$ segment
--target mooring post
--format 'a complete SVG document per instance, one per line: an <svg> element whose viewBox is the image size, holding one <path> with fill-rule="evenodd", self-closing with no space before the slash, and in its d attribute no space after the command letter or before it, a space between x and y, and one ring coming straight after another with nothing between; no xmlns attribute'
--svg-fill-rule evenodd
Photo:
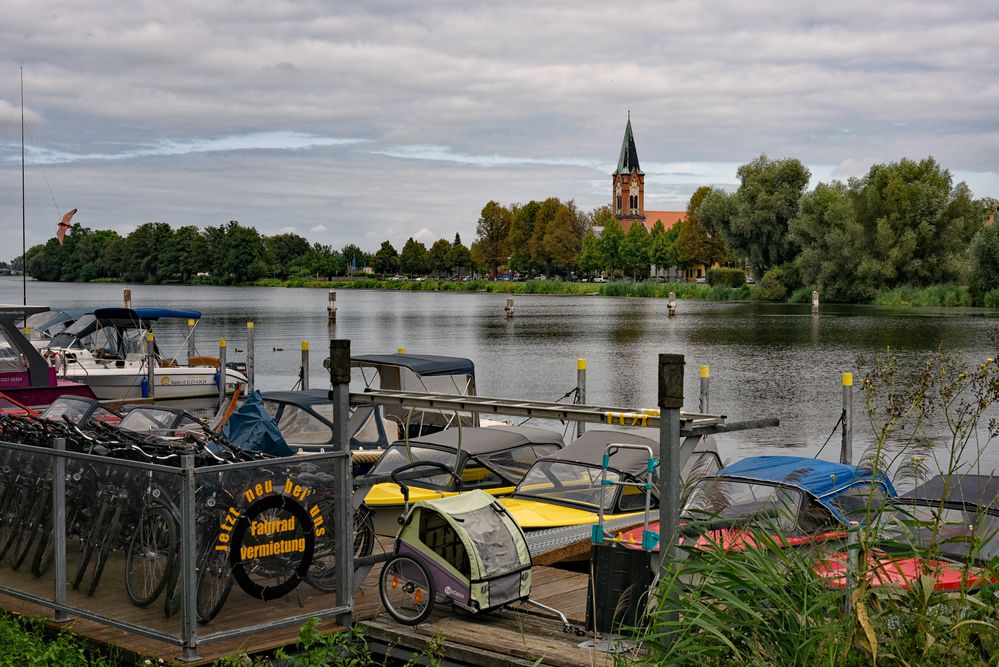
<svg viewBox="0 0 999 667"><path fill-rule="evenodd" d="M676 294L672 290L668 295L667 309L669 316L676 316L677 307Z"/></svg>
<svg viewBox="0 0 999 667"><path fill-rule="evenodd" d="M666 581L666 570L670 561L676 554L676 540L679 523L680 471L679 451L680 447L680 412L683 402L684 356L677 354L660 354L658 368L658 406L660 410L660 464L659 487L660 509L660 572Z"/></svg>
<svg viewBox="0 0 999 667"><path fill-rule="evenodd" d="M67 594L66 561L66 528L65 459L62 455L66 448L65 438L54 438L53 447L56 453L53 459L52 514L54 582L54 600L56 607L54 614L54 622L64 622L70 619L65 609Z"/></svg>
<svg viewBox="0 0 999 667"><path fill-rule="evenodd" d="M710 409L710 370L709 365L704 364L699 367L699 412L706 415Z"/></svg>
<svg viewBox="0 0 999 667"><path fill-rule="evenodd" d="M350 366L350 340L331 338L329 367L331 388L328 395L334 409L334 446L336 451L345 454L343 458L336 459L334 464L335 486L334 526L349 528L336 530L336 594L337 606L345 606L352 610L354 605L354 565L353 561L354 551L353 537L354 513L352 495L352 461L350 455L350 435L348 431ZM349 610L338 621L342 626L350 627L353 615Z"/></svg>
<svg viewBox="0 0 999 667"><path fill-rule="evenodd" d="M586 372L587 362L585 358L577 358L577 404L586 405ZM577 437L582 436L585 431L585 422L581 421L577 421Z"/></svg>
<svg viewBox="0 0 999 667"><path fill-rule="evenodd" d="M814 314L818 313L819 309L819 293L817 290L813 290L812 295L812 303L811 307L812 309L812 313Z"/></svg>
<svg viewBox="0 0 999 667"><path fill-rule="evenodd" d="M154 335L152 331L146 331L146 363L147 397L151 400L155 400L155 369L156 365L154 339Z"/></svg>
<svg viewBox="0 0 999 667"><path fill-rule="evenodd" d="M225 403L226 392L227 342L223 336L219 341L219 363L218 404L220 409Z"/></svg>
<svg viewBox="0 0 999 667"><path fill-rule="evenodd" d="M303 340L301 343L301 388L304 391L309 389L309 341Z"/></svg>
<svg viewBox="0 0 999 667"><path fill-rule="evenodd" d="M843 410L842 441L840 462L844 464L852 464L852 409L853 387L853 374L845 371L842 375L843 397Z"/></svg>
<svg viewBox="0 0 999 667"><path fill-rule="evenodd" d="M860 541L860 524L856 521L850 521L848 525L847 546L847 562L846 585L845 589L846 595L845 604L848 614L852 609L852 594L858 584Z"/></svg>
<svg viewBox="0 0 999 667"><path fill-rule="evenodd" d="M189 329L187 344L188 354L188 358L189 360L196 355L195 334L195 329L197 322L195 319L188 319L187 322Z"/></svg>
<svg viewBox="0 0 999 667"><path fill-rule="evenodd" d="M255 326L254 322L250 321L246 323L247 329L246 367L247 386L246 390L248 395L254 391L254 381L255 373L254 369L255 359L255 345L254 340L255 330Z"/></svg>
<svg viewBox="0 0 999 667"><path fill-rule="evenodd" d="M335 322L336 318L337 311L336 300L336 294L335 290L329 290L328 295L328 308L327 306L328 320L330 322Z"/></svg>
<svg viewBox="0 0 999 667"><path fill-rule="evenodd" d="M197 593L196 532L195 469L193 452L184 452L181 457L181 542L180 561L182 593L182 638L183 642L182 659L188 661L197 659Z"/></svg>
<svg viewBox="0 0 999 667"><path fill-rule="evenodd" d="M515 313L514 305L514 301L513 297L507 297L506 301L506 305L504 309L506 317L509 318L513 317Z"/></svg>
<svg viewBox="0 0 999 667"><path fill-rule="evenodd" d="M130 288L124 288L123 291L123 302L125 308L131 308L132 297Z"/></svg>
<svg viewBox="0 0 999 667"><path fill-rule="evenodd" d="M407 348L403 347L399 347L398 349L397 347L397 353L400 354L407 354Z"/></svg>

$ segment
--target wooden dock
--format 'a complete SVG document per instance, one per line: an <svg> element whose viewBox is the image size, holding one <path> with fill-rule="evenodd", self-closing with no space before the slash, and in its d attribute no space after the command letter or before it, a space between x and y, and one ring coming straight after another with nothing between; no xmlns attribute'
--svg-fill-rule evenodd
<svg viewBox="0 0 999 667"><path fill-rule="evenodd" d="M550 665L556 667L588 667L613 664L612 656L576 646L592 636L581 637L563 632L561 622L553 617L540 615L534 608L517 607L475 617L464 615L445 604L437 606L428 621L415 627L399 625L381 608L376 567L367 577L355 596L354 622L362 627L372 650L406 660L427 648L429 642L439 643L446 663L501 666ZM269 616L279 618L321 609L334 601L331 594L320 594L304 584L283 599L265 602L249 597L235 585L220 616L208 626L198 626L199 635L258 624ZM122 585L123 556L117 552L112 557L94 597L89 597L82 591L69 591L70 605L110 614L123 621L177 632L180 617L165 618L161 600L144 609L128 603ZM50 626L69 630L91 641L111 648L129 659L151 657L168 661L181 659L181 647L84 619L76 617L64 623L50 622ZM552 567L534 566L532 598L563 611L578 628L584 626L588 575ZM250 636L198 645L199 660L187 664L209 664L231 653L264 654L297 643L299 626L263 631ZM52 576L37 579L24 569L13 572L6 563L0 569L3 585L41 597L51 595ZM0 606L8 612L51 619L53 613L48 608L0 594ZM318 625L327 632L343 631L331 618Z"/></svg>

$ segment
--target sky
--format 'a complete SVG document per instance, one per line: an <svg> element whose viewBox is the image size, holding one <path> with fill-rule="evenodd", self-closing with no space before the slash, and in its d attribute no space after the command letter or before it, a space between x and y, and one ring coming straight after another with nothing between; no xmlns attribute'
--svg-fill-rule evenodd
<svg viewBox="0 0 999 667"><path fill-rule="evenodd" d="M148 221L204 226L238 220L268 234L292 232L337 248L351 242L372 251L386 238L398 248L411 236L430 244L438 238L473 240L479 212L490 199L506 204L555 196L588 210L610 202L610 185L629 111L646 180L646 208L680 211L701 184L736 190L738 166L762 155L800 158L818 182L862 176L872 164L933 156L978 197L999 195L999 4L986 2L648 2L411 0L346 3L322 1L217 1L0 0L0 259L21 253L21 67L24 81L26 223L28 247L52 237L61 214L75 207L81 225L125 233Z"/></svg>

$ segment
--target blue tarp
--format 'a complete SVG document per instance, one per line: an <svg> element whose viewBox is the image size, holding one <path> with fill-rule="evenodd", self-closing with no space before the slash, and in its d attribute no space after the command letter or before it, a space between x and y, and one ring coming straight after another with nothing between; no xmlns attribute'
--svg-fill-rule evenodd
<svg viewBox="0 0 999 667"><path fill-rule="evenodd" d="M719 470L713 477L728 477L791 486L802 490L819 499L834 495L859 482L875 479L872 472L854 466L802 457L786 456L757 456L746 458ZM889 495L893 496L897 495L890 481L885 475L878 473L876 480L883 483Z"/></svg>
<svg viewBox="0 0 999 667"><path fill-rule="evenodd" d="M195 310L180 310L164 308L146 307L137 307L132 309L139 317L145 320L153 320L161 318L193 319L197 320L201 318L202 312Z"/></svg>
<svg viewBox="0 0 999 667"><path fill-rule="evenodd" d="M295 453L290 449L277 426L265 408L259 391L254 391L237 411L232 414L221 433L233 444L246 450L265 453L275 456L290 456Z"/></svg>

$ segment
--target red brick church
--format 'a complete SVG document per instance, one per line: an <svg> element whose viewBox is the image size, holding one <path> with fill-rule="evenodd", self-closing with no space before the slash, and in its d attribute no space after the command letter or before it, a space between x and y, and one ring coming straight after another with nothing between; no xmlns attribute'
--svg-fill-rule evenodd
<svg viewBox="0 0 999 667"><path fill-rule="evenodd" d="M641 221L650 232L657 221L661 221L666 230L685 217L685 211L662 211L646 210L644 201L645 175L640 166L629 114L616 170L612 173L612 209L616 218L620 221L622 227L626 232L634 221Z"/></svg>

